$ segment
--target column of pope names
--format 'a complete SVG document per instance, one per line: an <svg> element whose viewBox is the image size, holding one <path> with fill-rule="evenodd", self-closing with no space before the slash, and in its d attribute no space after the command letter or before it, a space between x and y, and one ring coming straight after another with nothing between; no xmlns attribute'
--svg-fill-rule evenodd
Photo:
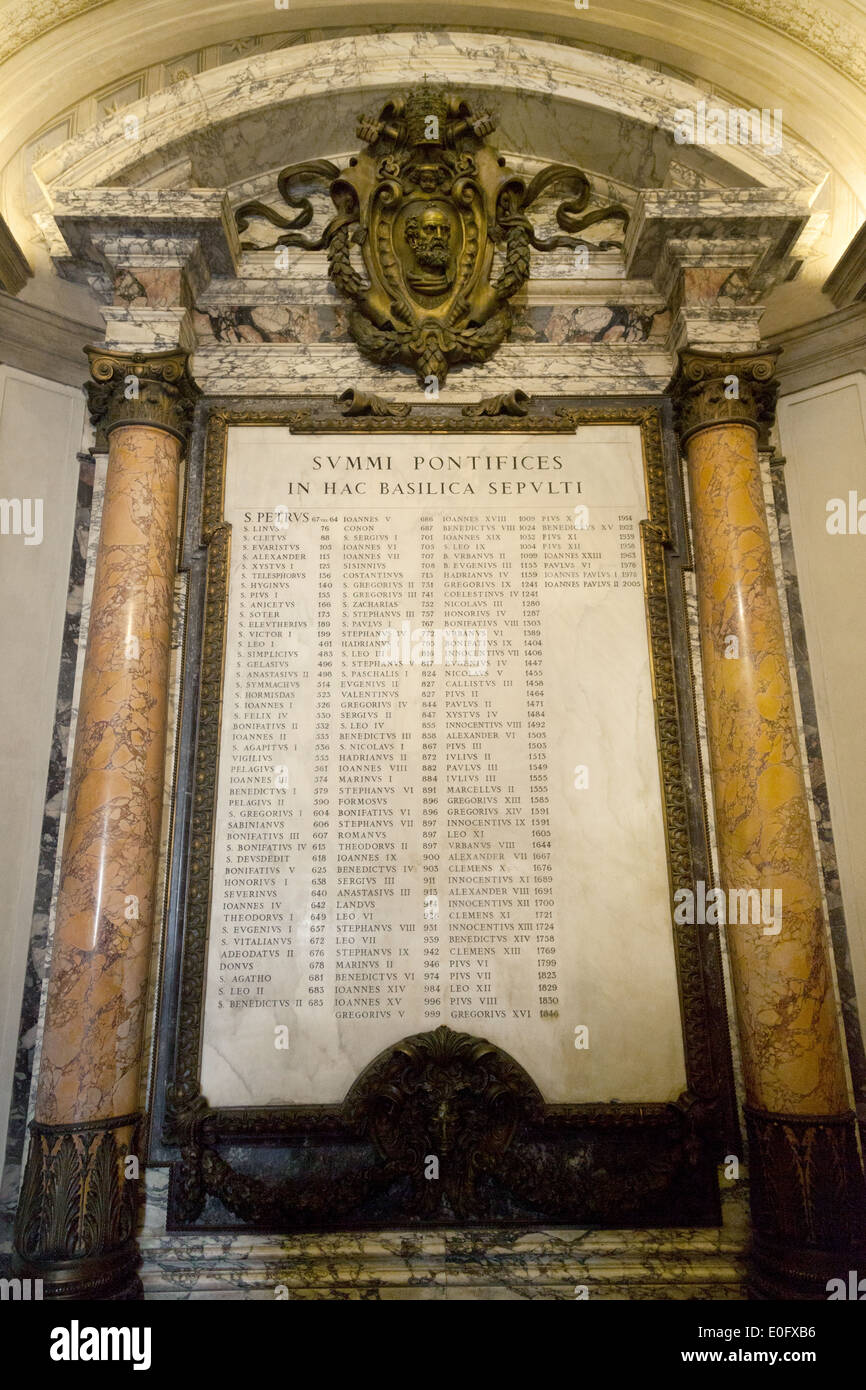
<svg viewBox="0 0 866 1390"><path fill-rule="evenodd" d="M294 436L281 427L235 427L229 432L225 518L232 523L232 553L205 1018L203 1085L211 1104L334 1103L382 1047L441 1024L492 1039L525 1066L552 1101L678 1093L683 1077L641 574L639 524L646 511L639 431L599 426L574 435ZM632 908L621 897L627 873L640 882Z"/></svg>

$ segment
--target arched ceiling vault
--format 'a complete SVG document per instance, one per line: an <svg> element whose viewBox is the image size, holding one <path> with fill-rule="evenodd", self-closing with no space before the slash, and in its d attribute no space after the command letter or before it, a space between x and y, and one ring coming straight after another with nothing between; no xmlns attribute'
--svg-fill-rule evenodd
<svg viewBox="0 0 866 1390"><path fill-rule="evenodd" d="M709 148L676 145L673 136L676 110L693 109L703 94L699 87L615 58L539 41L478 33L370 35L325 41L237 60L126 106L36 162L36 177L44 189L139 183L142 172L184 156L192 159L192 182L209 186L230 185L283 163L316 156L353 141L358 110L372 108L408 82L447 82L494 104L504 144L544 159L572 160L634 187L663 184L672 159L721 186L804 187L817 196L827 176L828 165L789 133L780 150L734 144ZM134 139L129 138L129 117L136 122Z"/></svg>
<svg viewBox="0 0 866 1390"><path fill-rule="evenodd" d="M816 148L830 150L838 140L840 160L851 154L851 176L864 180L858 195L866 202L861 135L866 107L866 49L862 0L653 0L589 0L587 9L575 9L574 0L472 0L471 4L446 3L435 5L435 24L556 36L577 43L600 45L641 60L660 63L754 106L782 106L789 129ZM0 110L6 113L0 132L0 166L57 112L142 68L199 49L283 30L288 41L297 32L372 24L431 25L431 7L411 0L289 0L284 10L268 0L93 0L0 0Z"/></svg>

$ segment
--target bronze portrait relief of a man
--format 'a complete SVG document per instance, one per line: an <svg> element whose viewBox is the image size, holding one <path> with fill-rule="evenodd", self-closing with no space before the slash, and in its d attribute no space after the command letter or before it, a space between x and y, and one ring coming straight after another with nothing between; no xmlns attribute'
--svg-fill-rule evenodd
<svg viewBox="0 0 866 1390"><path fill-rule="evenodd" d="M406 273L407 283L414 292L429 295L444 293L450 286L454 277L452 249L452 226L451 219L443 208L433 205L408 218L404 230L405 239L413 255L415 266Z"/></svg>

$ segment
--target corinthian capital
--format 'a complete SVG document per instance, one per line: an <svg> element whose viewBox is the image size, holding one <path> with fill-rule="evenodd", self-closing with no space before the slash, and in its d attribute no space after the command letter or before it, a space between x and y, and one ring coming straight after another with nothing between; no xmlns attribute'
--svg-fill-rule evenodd
<svg viewBox="0 0 866 1390"><path fill-rule="evenodd" d="M188 372L189 353L176 349L152 353L124 353L93 347L86 347L93 382L87 384L91 420L105 436L120 425L144 425L165 430L185 443L189 434L195 404L199 391Z"/></svg>
<svg viewBox="0 0 866 1390"><path fill-rule="evenodd" d="M679 369L672 388L676 424L682 444L699 430L719 424L745 424L753 426L762 437L772 421L778 385L774 379L776 349L733 356L684 350L680 354Z"/></svg>

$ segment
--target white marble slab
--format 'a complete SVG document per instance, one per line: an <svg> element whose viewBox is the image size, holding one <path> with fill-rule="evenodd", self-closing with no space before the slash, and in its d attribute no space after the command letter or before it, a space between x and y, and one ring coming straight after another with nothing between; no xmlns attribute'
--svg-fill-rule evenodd
<svg viewBox="0 0 866 1390"><path fill-rule="evenodd" d="M598 547L617 571L621 522L635 536L646 506L640 432L633 426L583 426L576 436L451 436L433 441L420 435L292 436L285 426L230 428L225 513L234 529L203 1058L203 1091L212 1105L339 1102L363 1066L401 1037L443 1024L492 1039L527 1069L550 1102L674 1100L685 1083L644 603L638 570L621 575L631 586L583 586L576 547ZM230 794L227 773L236 730L245 748L256 718L239 714L247 680L241 646L250 641L250 579L257 549L286 547L286 560L316 577L274 593L273 613L291 613L298 669L317 660L319 527L331 516L377 515L391 537L382 561L406 568L420 514L434 515L494 518L510 590L521 570L521 517L550 518L566 557L561 584L540 587L549 807L558 987L557 1010L515 1019L512 1006L535 1002L536 938L516 959L499 949L492 963L495 1008L465 1014L452 984L443 989L441 1010L431 1019L421 997L417 945L425 928L422 772L419 670L406 671L406 701L388 712L395 738L408 738L413 826L393 872L407 894L375 910L376 944L393 943L394 967L417 969L419 978L405 989L400 1015L338 1018L333 997L335 944L341 931L330 912L326 929L311 924L311 873L327 874L329 905L341 885L329 832L327 868L308 870L299 850L294 870L237 871L238 836L228 827L246 795L239 780ZM313 789L314 696L302 685L279 745L267 748L261 787L275 849L294 855L293 837L309 838ZM416 466L417 456L489 456L561 458L559 471L493 470L494 497L486 464L472 496L381 499L381 484L442 478L442 470ZM491 719L522 718L520 623L510 657L504 620L489 631ZM247 966L246 995L280 1002L231 1006L225 951L237 951L236 934L246 943L293 945ZM288 529L274 529L244 555L242 527L280 505L301 512ZM355 641L358 618L339 630L342 552L335 539L331 562L335 594L334 646ZM481 866L518 883L520 834L502 830L501 866ZM391 460L387 473L314 465L347 452ZM514 766L513 780L529 782L522 742L501 745L491 766ZM454 928L445 909L435 952L443 981L449 976ZM534 503L513 492L514 479L553 480L559 490ZM448 852L454 811L445 812L444 762L440 762L439 863ZM323 478L367 482L362 496L345 501L324 492ZM305 940L326 930L325 966L305 964ZM270 770L285 759L295 794L273 793ZM325 1007L309 1008L309 970L323 970ZM574 501L587 505L592 530L574 541ZM341 795L332 756L327 790L333 815ZM288 1048L274 1047L275 1026L288 1028ZM589 787L575 788L576 766L589 769ZM575 1046L575 1029L588 1027L588 1048ZM495 891L482 874L478 906ZM258 882L268 889L260 906L248 891ZM331 714L331 740L339 738L342 715ZM502 795L491 815L513 814ZM533 933L545 930L530 910L527 922ZM494 599L486 594L475 606L486 613ZM496 931L514 921L501 909ZM438 705L436 731L446 726Z"/></svg>

